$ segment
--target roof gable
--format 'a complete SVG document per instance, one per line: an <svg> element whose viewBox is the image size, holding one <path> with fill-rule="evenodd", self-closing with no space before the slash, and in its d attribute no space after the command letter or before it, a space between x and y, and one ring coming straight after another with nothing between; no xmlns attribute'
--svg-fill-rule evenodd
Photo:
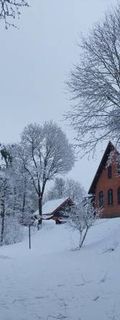
<svg viewBox="0 0 120 320"><path fill-rule="evenodd" d="M66 198L63 198L50 200L48 201L43 205L42 212L43 215L49 215L49 216L54 214L59 210L63 209L63 207L67 205L70 206L74 204L70 197ZM39 215L39 210L38 210L34 213L34 217L35 216Z"/></svg>
<svg viewBox="0 0 120 320"><path fill-rule="evenodd" d="M69 199L67 198L62 198L58 199L55 199L47 201L43 206L43 214L50 214L52 213L62 205Z"/></svg>
<svg viewBox="0 0 120 320"><path fill-rule="evenodd" d="M117 150L111 142L109 142L105 151L102 158L99 166L96 173L91 185L89 189L88 194L94 194L95 192L96 185L100 176L105 165L108 159L110 152L114 150L115 150L117 154L118 152Z"/></svg>

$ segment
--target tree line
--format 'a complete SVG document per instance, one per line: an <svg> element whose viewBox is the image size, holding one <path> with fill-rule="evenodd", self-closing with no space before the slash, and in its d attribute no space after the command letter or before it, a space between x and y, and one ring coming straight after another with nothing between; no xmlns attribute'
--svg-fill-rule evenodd
<svg viewBox="0 0 120 320"><path fill-rule="evenodd" d="M59 126L53 122L46 122L42 125L36 124L37 123L31 124L25 127L21 135L21 139L19 143L5 145L1 144L0 149L0 220L1 224L0 239L1 244L13 241L15 241L14 237L16 233L13 229L18 227L19 223L25 224L29 216L32 216L33 212L37 209L39 210L39 214L42 222L42 211L43 199L48 181L54 180L57 175L66 173L71 170L75 160L74 154L72 146L68 141L66 136ZM11 223L11 230L10 234L6 231ZM7 239L10 235L11 239Z"/></svg>

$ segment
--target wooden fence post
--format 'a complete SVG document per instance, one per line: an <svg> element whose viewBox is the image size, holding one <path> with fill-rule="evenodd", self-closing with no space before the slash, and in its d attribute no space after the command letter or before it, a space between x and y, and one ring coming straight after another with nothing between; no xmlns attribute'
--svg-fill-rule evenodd
<svg viewBox="0 0 120 320"><path fill-rule="evenodd" d="M29 231L29 249L31 249L31 227L30 223L28 227Z"/></svg>

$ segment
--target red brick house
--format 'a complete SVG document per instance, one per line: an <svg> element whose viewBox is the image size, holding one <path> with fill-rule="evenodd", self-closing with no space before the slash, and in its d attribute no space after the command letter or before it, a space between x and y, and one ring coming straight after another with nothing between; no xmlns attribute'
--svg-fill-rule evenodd
<svg viewBox="0 0 120 320"><path fill-rule="evenodd" d="M118 160L119 156L119 152L117 150L113 145L111 142L109 142L103 156L92 183L88 192L88 194L93 195L95 207L101 209L101 217L103 218L107 218L120 217L120 165Z"/></svg>

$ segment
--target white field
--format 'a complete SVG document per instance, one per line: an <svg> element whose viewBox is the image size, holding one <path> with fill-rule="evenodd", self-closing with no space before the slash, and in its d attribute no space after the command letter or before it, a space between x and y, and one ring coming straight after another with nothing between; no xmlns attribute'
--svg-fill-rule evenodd
<svg viewBox="0 0 120 320"><path fill-rule="evenodd" d="M47 222L40 231L32 235L32 250L28 250L28 243L27 239L22 243L6 246L0 248L0 320L36 320L40 319L45 320L59 319L78 320L120 320L120 219L112 219L110 220L99 220L89 231L84 247L80 251L75 249L78 242L78 234L64 225L54 225L53 223Z"/></svg>

